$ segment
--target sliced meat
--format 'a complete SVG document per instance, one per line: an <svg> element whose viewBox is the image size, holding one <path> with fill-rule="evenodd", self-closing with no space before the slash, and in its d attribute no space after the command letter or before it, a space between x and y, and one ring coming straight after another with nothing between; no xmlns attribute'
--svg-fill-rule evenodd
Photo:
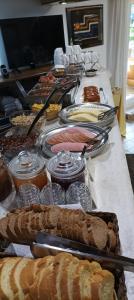
<svg viewBox="0 0 134 300"><path fill-rule="evenodd" d="M55 134L47 140L47 143L53 145L65 142L74 142L87 143L85 142L95 137L96 135L95 133L91 132L84 128L76 127L74 128L69 128L59 133Z"/></svg>
<svg viewBox="0 0 134 300"><path fill-rule="evenodd" d="M86 143L79 143L63 142L64 143L60 143L55 145L51 147L51 151L54 153L57 153L61 151L66 151L79 152L83 150L84 146L88 146L87 145Z"/></svg>

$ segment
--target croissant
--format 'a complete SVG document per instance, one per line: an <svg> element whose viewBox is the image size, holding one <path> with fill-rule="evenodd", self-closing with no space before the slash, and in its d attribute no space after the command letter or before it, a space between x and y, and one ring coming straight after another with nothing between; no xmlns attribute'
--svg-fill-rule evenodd
<svg viewBox="0 0 134 300"><path fill-rule="evenodd" d="M38 259L32 259L16 257L17 258L8 258L0 260L0 300L23 300L72 300L113 300L114 288L114 277L109 271L103 270L98 262L90 262L86 260L80 260L70 254L61 253L54 257L50 256Z"/></svg>

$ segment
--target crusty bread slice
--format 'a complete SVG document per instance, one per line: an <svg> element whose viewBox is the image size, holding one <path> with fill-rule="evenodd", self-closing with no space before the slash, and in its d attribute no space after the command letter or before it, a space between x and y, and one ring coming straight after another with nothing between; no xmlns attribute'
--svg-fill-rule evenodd
<svg viewBox="0 0 134 300"><path fill-rule="evenodd" d="M8 221L8 217L3 217L5 218L0 219L0 234L2 238L9 239L9 237L7 231Z"/></svg>
<svg viewBox="0 0 134 300"><path fill-rule="evenodd" d="M64 273L62 279L62 287L61 285L62 292L62 296L64 292L64 290L67 290L67 292L64 297L69 300L73 300L73 279L75 275L77 267L79 263L79 260L78 259L74 257L72 261L71 260L69 264L68 265L66 270L64 267Z"/></svg>
<svg viewBox="0 0 134 300"><path fill-rule="evenodd" d="M79 226L84 219L86 215L83 211L79 210L75 210L75 213L74 210L61 208L59 215L57 227L61 229L61 228L65 223L65 226L68 226L73 227L74 224L79 224Z"/></svg>
<svg viewBox="0 0 134 300"><path fill-rule="evenodd" d="M19 215L17 216L15 224L15 231L17 235L18 239L18 240L23 241L27 241L34 240L35 234L33 235L31 226L32 224L32 216L34 215L33 211L24 212L24 211Z"/></svg>
<svg viewBox="0 0 134 300"><path fill-rule="evenodd" d="M75 299L79 300L83 299L83 287L82 285L83 281L83 277L85 282L87 278L90 278L91 274L90 264L89 262L85 260L86 261L79 261L79 263L76 269L76 272L73 279L73 299ZM86 292L86 296L88 296L90 300L91 297L90 286L88 283L88 290ZM82 283L81 281L82 279ZM85 298L86 300L86 297Z"/></svg>
<svg viewBox="0 0 134 300"><path fill-rule="evenodd" d="M71 255L65 258L63 263L61 273L62 271L60 283L61 297L62 300L72 300L72 276L74 276L76 269L77 266L79 262L79 260Z"/></svg>
<svg viewBox="0 0 134 300"><path fill-rule="evenodd" d="M80 294L80 299L90 299L91 297L91 286L90 282L93 275L96 270L101 270L101 266L98 263L94 262L89 263L91 262L85 260L80 262L79 283L77 282L78 286L79 284L80 290L79 288Z"/></svg>
<svg viewBox="0 0 134 300"><path fill-rule="evenodd" d="M54 264L52 276L51 285L51 299L56 300L62 300L61 290L60 287L62 278L62 274L63 266L65 262L69 262L71 258L71 255L66 253L61 253L57 255L56 255L54 259Z"/></svg>
<svg viewBox="0 0 134 300"><path fill-rule="evenodd" d="M36 298L37 289L36 284L36 274L38 279L38 273L40 270L40 269L45 267L46 265L46 257L44 258L33 260L29 260L28 264L24 267L20 275L20 283L23 290L25 296L25 300L37 299ZM48 258L49 261L50 257L50 255Z"/></svg>
<svg viewBox="0 0 134 300"><path fill-rule="evenodd" d="M19 214L17 214L15 223L15 227L13 228L15 228L15 232L18 238L19 236L20 240L20 242L22 237L21 228L22 222L21 221L22 217L26 214L26 212L22 210L23 211Z"/></svg>
<svg viewBox="0 0 134 300"><path fill-rule="evenodd" d="M51 259L47 259L46 264L43 268L41 268L39 273L38 274L36 282L36 286L35 290L37 290L37 299L43 300L45 299L49 300L53 300L53 298L51 296L51 290L52 286L51 285L52 281L53 267L54 261L54 257L51 257Z"/></svg>
<svg viewBox="0 0 134 300"><path fill-rule="evenodd" d="M86 219L88 231L89 237L88 244L91 245L95 246L100 249L104 249L106 246L108 238L108 228L106 223L101 219L97 217L87 216L87 221Z"/></svg>
<svg viewBox="0 0 134 300"><path fill-rule="evenodd" d="M114 229L108 229L108 238L107 247L112 250L113 249L115 249L117 241L116 235L115 234L113 230Z"/></svg>
<svg viewBox="0 0 134 300"><path fill-rule="evenodd" d="M50 298L51 283L53 283L49 279L50 270L54 269L53 268L54 257L52 256L48 256L43 258L36 260L38 261L34 263L33 277L33 281L31 286L30 287L30 295L32 299L33 300L37 299L42 300L47 299L49 300ZM46 293L47 290L47 295ZM51 299L53 300L53 298Z"/></svg>
<svg viewBox="0 0 134 300"><path fill-rule="evenodd" d="M12 289L10 279L11 281L11 276L12 270L14 267L18 262L21 258L19 257L15 257L17 258L6 259L8 260L4 262L0 271L0 299L3 300L14 300L14 294Z"/></svg>
<svg viewBox="0 0 134 300"><path fill-rule="evenodd" d="M39 222L40 213L33 213L31 221L31 226L32 230L36 230L34 229L38 230L41 230L43 226L41 228L40 220Z"/></svg>
<svg viewBox="0 0 134 300"><path fill-rule="evenodd" d="M105 270L96 270L93 276L89 279L91 286L91 294L92 298L90 299L109 300L113 300L114 298L114 276L109 271Z"/></svg>
<svg viewBox="0 0 134 300"><path fill-rule="evenodd" d="M58 207L54 206L50 206L49 208L44 210L43 224L44 228L51 229L55 228L55 227L57 228L58 219L60 210L61 209L57 206Z"/></svg>
<svg viewBox="0 0 134 300"><path fill-rule="evenodd" d="M34 238L34 236L32 234L32 218L34 217L35 213L33 211L29 211L22 215L21 222L21 235L23 236L23 240L27 241L28 240L33 240Z"/></svg>
<svg viewBox="0 0 134 300"><path fill-rule="evenodd" d="M58 219L60 208L58 206L54 206L53 209L49 210L48 217L48 221L47 219L50 230L51 228L55 228L56 227L57 228Z"/></svg>
<svg viewBox="0 0 134 300"><path fill-rule="evenodd" d="M10 281L11 288L13 292L14 296L14 300L23 300L25 299L25 295L21 284L21 274L23 270L31 260L27 258L21 258L14 267L11 272Z"/></svg>
<svg viewBox="0 0 134 300"><path fill-rule="evenodd" d="M4 265L9 259L9 257L5 257L7 258L0 259L0 283L1 281L1 274L2 268ZM0 286L0 299L2 299L2 297L6 297L3 293L2 289L1 288L1 283Z"/></svg>
<svg viewBox="0 0 134 300"><path fill-rule="evenodd" d="M9 218L8 217L7 232L8 236L10 241L14 242L17 241L17 236L15 230L15 226L17 215L15 214L11 214Z"/></svg>

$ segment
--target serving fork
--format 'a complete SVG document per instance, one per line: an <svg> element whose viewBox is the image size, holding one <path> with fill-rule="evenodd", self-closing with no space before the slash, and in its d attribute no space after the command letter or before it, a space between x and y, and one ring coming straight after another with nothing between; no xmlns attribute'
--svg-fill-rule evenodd
<svg viewBox="0 0 134 300"><path fill-rule="evenodd" d="M119 106L115 106L117 107L112 107L112 108L106 111L99 114L98 117L99 122L100 120L104 120L104 119L115 115L117 112L119 108Z"/></svg>
<svg viewBox="0 0 134 300"><path fill-rule="evenodd" d="M107 127L106 129L101 132L98 133L94 138L90 139L87 141L86 142L87 145L83 147L83 149L81 153L82 158L83 157L86 151L90 145L94 145L93 146L91 149L92 152L95 148L96 149L97 146L101 144L100 143L102 139L102 138L107 136L110 131L111 131L112 127ZM101 139L97 139L100 138L101 138Z"/></svg>

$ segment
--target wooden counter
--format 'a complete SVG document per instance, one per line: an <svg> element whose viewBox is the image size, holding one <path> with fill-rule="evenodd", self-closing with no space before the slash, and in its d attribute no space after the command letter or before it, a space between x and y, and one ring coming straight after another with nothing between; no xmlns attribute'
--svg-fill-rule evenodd
<svg viewBox="0 0 134 300"><path fill-rule="evenodd" d="M53 67L49 65L45 65L45 66L33 69L29 69L31 68L21 71L19 72L21 73L15 72L10 72L9 74L9 78L3 78L1 75L0 78L0 87L7 86L19 80L27 79L28 78L37 77L43 74L48 72Z"/></svg>

